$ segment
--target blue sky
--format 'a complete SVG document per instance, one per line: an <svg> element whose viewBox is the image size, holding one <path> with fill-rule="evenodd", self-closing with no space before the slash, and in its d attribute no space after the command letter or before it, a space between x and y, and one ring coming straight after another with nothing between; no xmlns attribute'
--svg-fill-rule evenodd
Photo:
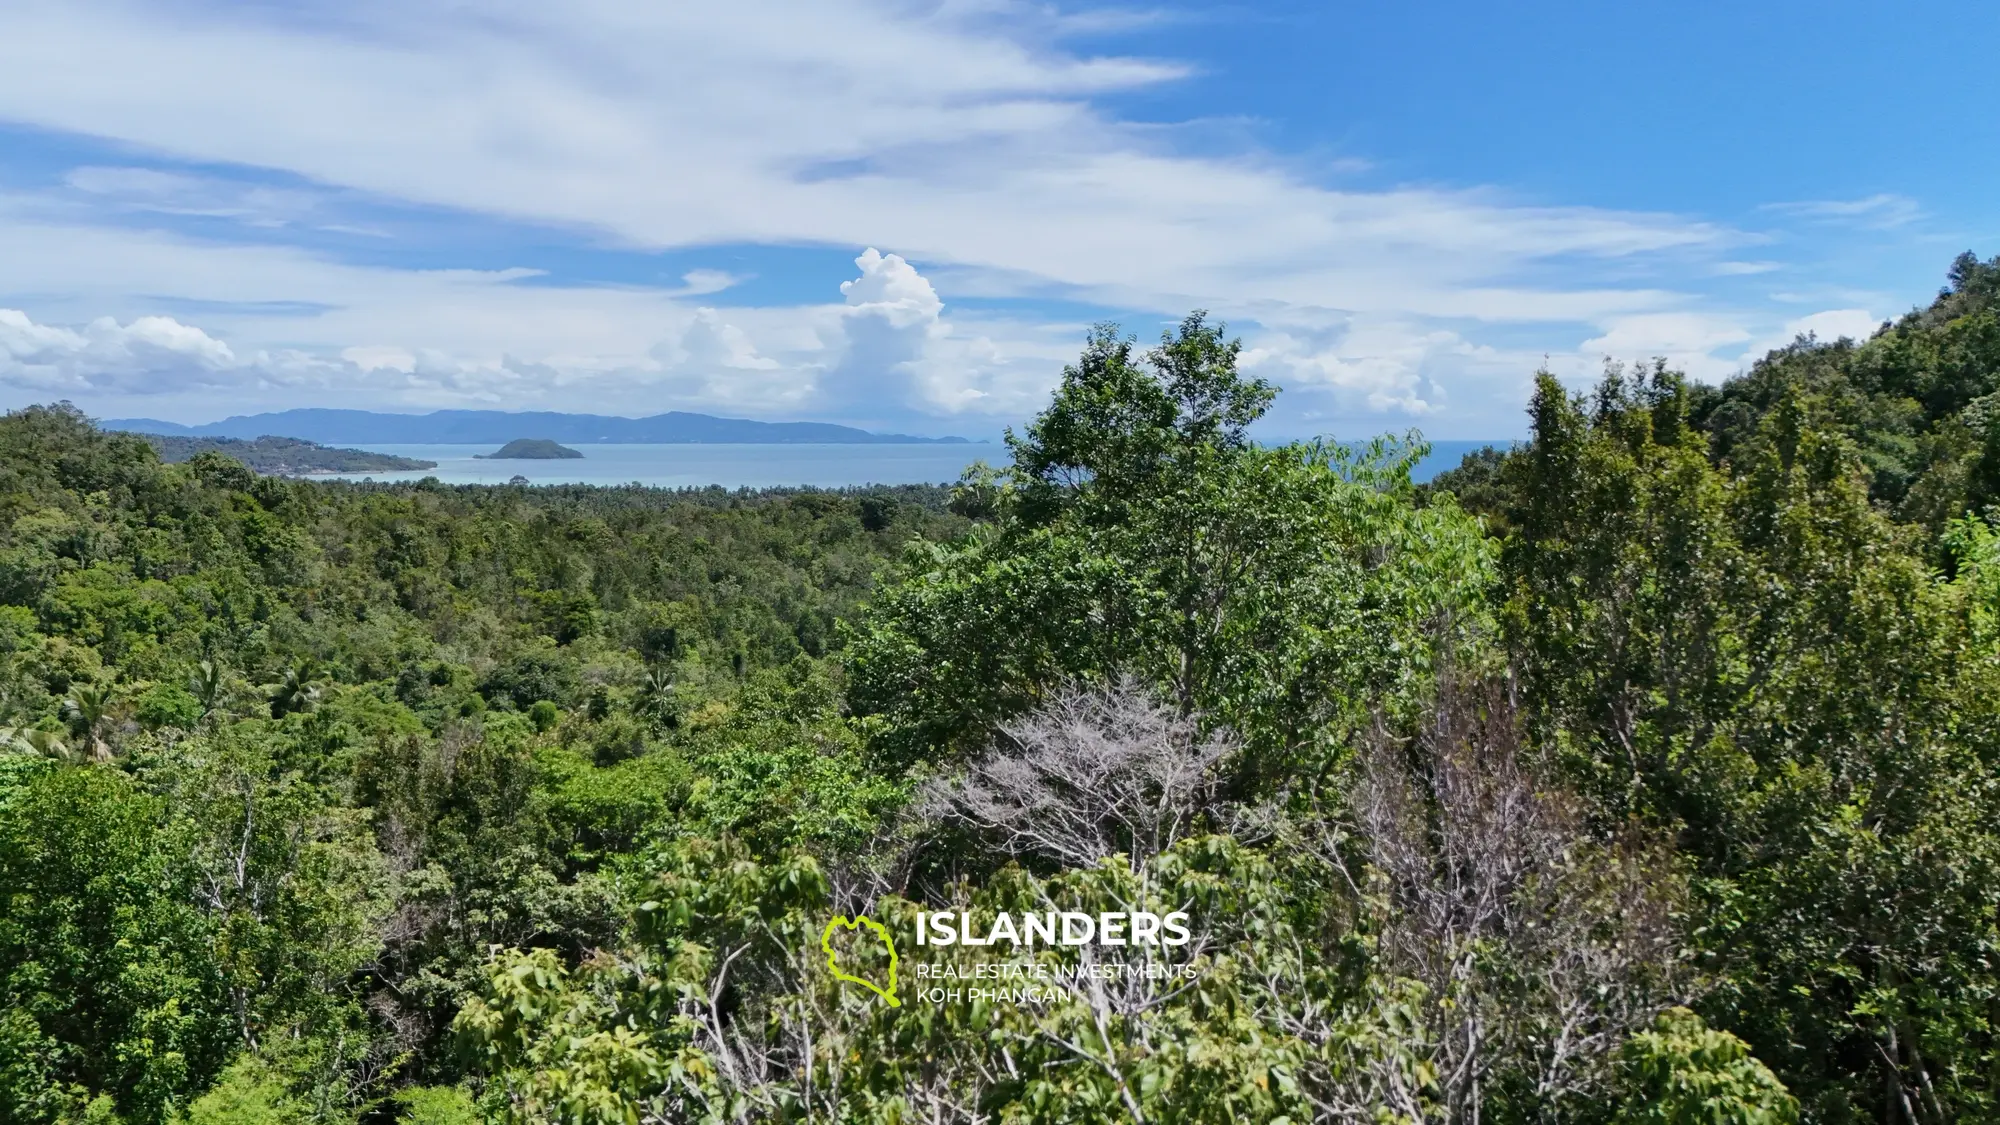
<svg viewBox="0 0 2000 1125"><path fill-rule="evenodd" d="M1267 434L1356 436L1414 427L1442 439L1518 436L1525 385L1541 363L1582 384L1609 358L1666 356L1699 379L1720 380L1801 331L1855 335L1929 297L1957 252L2000 253L1999 5L1964 3L1174 4L1117 8L980 2L570 3L15 0L0 45L0 406L68 398L96 414L193 421L300 405L584 410L635 415L677 409L987 437L1033 414L1091 322L1112 319L1149 338L1190 308L1209 307L1244 337L1246 366L1285 388Z"/></svg>

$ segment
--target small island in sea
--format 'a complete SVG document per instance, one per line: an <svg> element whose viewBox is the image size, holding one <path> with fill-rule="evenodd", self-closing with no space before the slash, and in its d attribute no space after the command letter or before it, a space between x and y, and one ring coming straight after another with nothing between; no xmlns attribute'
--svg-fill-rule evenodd
<svg viewBox="0 0 2000 1125"><path fill-rule="evenodd" d="M330 447L302 439L265 435L252 440L225 437L166 435L147 433L138 435L150 444L164 463L181 463L204 451L216 451L235 459L258 474L292 476L319 474L418 470L436 468L436 462L350 449Z"/></svg>
<svg viewBox="0 0 2000 1125"><path fill-rule="evenodd" d="M511 440L495 453L487 455L474 455L479 459L581 459L584 455L580 452L547 439L522 439Z"/></svg>

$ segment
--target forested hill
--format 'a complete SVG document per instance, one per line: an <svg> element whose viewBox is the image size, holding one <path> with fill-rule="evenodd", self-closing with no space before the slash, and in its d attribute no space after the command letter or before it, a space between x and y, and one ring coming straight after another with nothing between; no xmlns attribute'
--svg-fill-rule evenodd
<svg viewBox="0 0 2000 1125"><path fill-rule="evenodd" d="M1247 436L1277 392L1237 371L1239 344L1199 313L1150 347L1098 328L1000 471L975 468L957 488L816 492L357 485L260 477L212 452L176 466L60 407L0 420L0 1122L178 1125L765 1122L1839 1125L1999 1120L2000 539L1982 502L1996 263L1964 259L1940 301L1863 344L1800 343L1717 390L1655 365L1614 371L1582 397L1544 375L1528 405L1533 440L1418 489L1405 443L1258 445ZM1102 919L1185 915L1188 943L1008 944L998 919L1047 912ZM884 952L836 937L835 919L865 914L903 956L898 1003ZM917 944L919 912L947 911L992 945ZM1072 982L973 998L970 986L1008 978Z"/></svg>
<svg viewBox="0 0 2000 1125"><path fill-rule="evenodd" d="M205 451L213 451L239 461L257 473L285 475L422 470L436 467L436 462L350 449L333 448L294 438L264 436L251 440L228 438L175 436L143 433L139 434L166 463L182 463Z"/></svg>
<svg viewBox="0 0 2000 1125"><path fill-rule="evenodd" d="M1750 371L1715 387L1692 383L1674 392L1689 425L1706 440L1710 459L1717 464L1742 463L1760 448L1756 439L1778 414L1789 427L1841 435L1866 467L1869 495L1886 515L1936 532L1958 515L2000 502L2000 258L1983 262L1968 252L1951 264L1947 285L1930 305L1886 324L1867 341L1802 339L1757 361ZM1489 515L1502 516L1509 501L1494 491L1502 458L1479 454L1437 482ZM1626 370L1605 385L1607 394L1654 394L1666 372L1657 365Z"/></svg>

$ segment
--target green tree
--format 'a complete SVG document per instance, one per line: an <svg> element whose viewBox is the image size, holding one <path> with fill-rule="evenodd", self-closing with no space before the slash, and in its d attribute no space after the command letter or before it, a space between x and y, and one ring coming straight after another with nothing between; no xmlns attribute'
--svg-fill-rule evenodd
<svg viewBox="0 0 2000 1125"><path fill-rule="evenodd" d="M280 679L269 688L270 714L273 719L282 718L286 715L308 711L318 702L321 692L315 681L322 675L318 660L308 657L293 662L286 666Z"/></svg>
<svg viewBox="0 0 2000 1125"><path fill-rule="evenodd" d="M1655 1028L1633 1036L1621 1051L1619 1062L1626 1091L1614 1125L1791 1125L1798 1121L1797 1104L1782 1085L1736 1036L1707 1028L1697 1014L1678 1008L1662 1015Z"/></svg>
<svg viewBox="0 0 2000 1125"><path fill-rule="evenodd" d="M1534 402L1535 443L1508 466L1519 478L1504 562L1510 589L1506 617L1537 731L1609 822L1633 816L1672 829L1695 864L1698 949L1716 984L1699 1008L1756 1048L1818 1121L1909 1112L1924 1122L1990 1112L1993 1038L1979 1007L1996 984L1985 951L1995 937L1986 889L2000 872L2000 843L1985 826L1994 823L1992 649L1974 649L1963 593L1933 575L1921 540L1870 504L1865 464L1846 438L1813 428L1810 404L1797 395L1778 405L1721 472L1689 445L1679 379L1657 368L1643 384L1608 378L1588 411L1545 377Z"/></svg>
<svg viewBox="0 0 2000 1125"><path fill-rule="evenodd" d="M1409 467L1420 448L1381 443L1359 454L1325 443L1260 449L1247 434L1273 393L1235 370L1238 345L1198 313L1141 359L1110 327L1095 331L1047 410L1011 446L1016 460L992 525L952 546L914 544L898 582L882 594L849 651L850 699L888 723L882 745L895 762L976 748L995 719L1021 711L1065 679L1133 675L1158 686L1185 713L1201 711L1244 735L1250 772L1268 779L1330 764L1347 735L1379 700L1410 708L1441 662L1467 659L1484 627L1491 562L1477 524L1447 502L1419 510L1410 503Z"/></svg>
<svg viewBox="0 0 2000 1125"><path fill-rule="evenodd" d="M31 774L24 788L6 798L0 829L0 1008L0 1065L1 1117L20 1122L54 1122L66 1088L110 1096L127 1121L157 1125L206 1086L226 1061L235 1036L217 962L211 921L195 905L195 875L184 862L185 842L176 831L162 829L164 807L121 773L105 767L44 766Z"/></svg>
<svg viewBox="0 0 2000 1125"><path fill-rule="evenodd" d="M62 712L79 746L83 747L92 758L101 761L109 760L113 752L105 737L113 719L113 709L117 701L116 686L106 683L80 682L72 685L69 695L62 702Z"/></svg>

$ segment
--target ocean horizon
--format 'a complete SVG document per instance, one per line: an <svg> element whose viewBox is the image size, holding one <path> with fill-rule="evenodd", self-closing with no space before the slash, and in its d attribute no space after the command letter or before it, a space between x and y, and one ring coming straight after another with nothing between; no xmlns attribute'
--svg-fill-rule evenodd
<svg viewBox="0 0 2000 1125"><path fill-rule="evenodd" d="M720 486L727 488L813 487L832 488L869 485L938 484L955 482L966 468L980 460L997 467L1009 463L1007 446L1000 442L939 445L865 444L587 444L573 447L585 455L580 459L480 459L498 448L490 444L357 444L351 448L437 462L437 469L314 475L314 479L413 481L433 476L444 484L505 484L518 474L534 485L575 484L609 486L635 484L668 488ZM1412 477L1421 483L1458 464L1465 454L1488 445L1510 446L1511 441L1433 441L1431 453L1417 465Z"/></svg>

